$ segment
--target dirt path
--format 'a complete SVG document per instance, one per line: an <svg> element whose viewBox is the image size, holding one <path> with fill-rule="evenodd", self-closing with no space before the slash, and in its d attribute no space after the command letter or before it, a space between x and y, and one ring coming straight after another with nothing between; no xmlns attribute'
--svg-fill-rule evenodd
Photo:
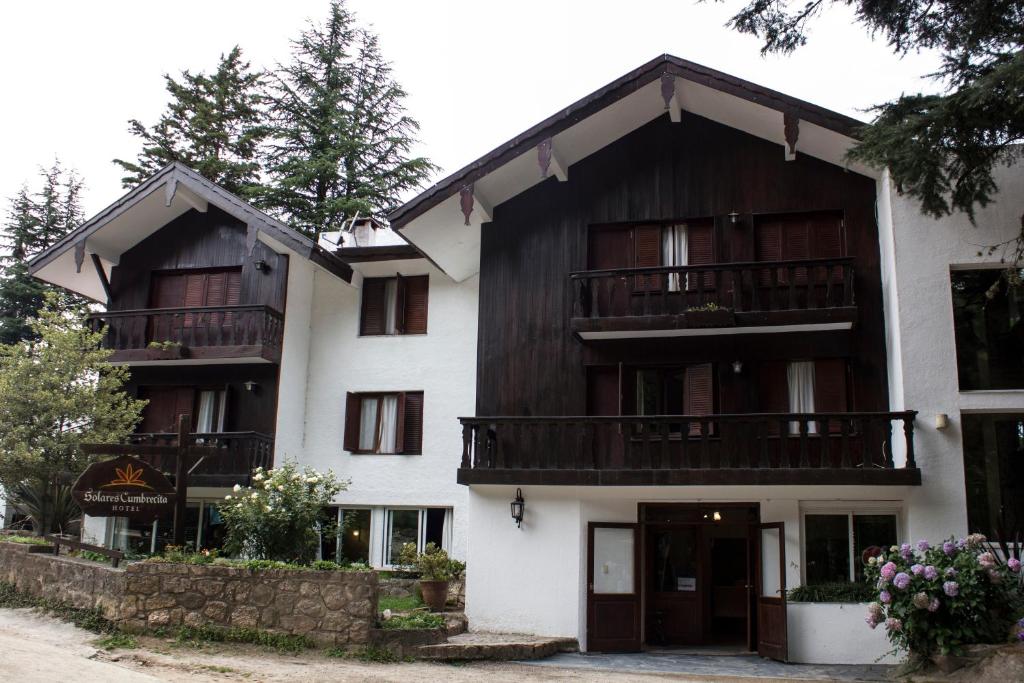
<svg viewBox="0 0 1024 683"><path fill-rule="evenodd" d="M255 648L240 646L206 646L198 649L152 638L141 639L138 649L105 652L94 647L95 635L29 610L0 609L0 680L29 683L72 680L76 683L235 681L269 682L322 681L354 681L374 683L482 683L520 683L538 681L650 682L673 678L665 675L639 675L498 663L482 663L455 665L425 663L375 664L329 658L316 651L296 656L270 654Z"/></svg>

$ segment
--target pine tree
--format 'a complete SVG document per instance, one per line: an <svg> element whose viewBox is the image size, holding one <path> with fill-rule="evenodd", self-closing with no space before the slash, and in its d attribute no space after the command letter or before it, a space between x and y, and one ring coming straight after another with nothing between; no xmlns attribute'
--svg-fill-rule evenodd
<svg viewBox="0 0 1024 683"><path fill-rule="evenodd" d="M171 98L166 111L157 123L148 129L137 119L129 121L129 131L144 142L135 162L118 159L113 160L127 172L122 181L125 188L133 187L169 162L178 161L232 192L247 196L259 182L259 150L266 133L262 103L263 74L252 70L249 62L243 61L241 49L236 45L227 55L223 55L213 75L183 71L179 80L165 74L166 86Z"/></svg>
<svg viewBox="0 0 1024 683"><path fill-rule="evenodd" d="M358 25L342 1L334 1L325 24L311 26L294 42L291 62L278 68L271 81L271 130L265 167L269 182L258 199L261 206L289 221L293 227L316 239L320 232L338 230L346 219L356 215L381 215L397 205L403 192L419 187L435 168L427 159L410 155L419 125L402 106L406 93L393 78L391 67L381 53L376 35Z"/></svg>
<svg viewBox="0 0 1024 683"><path fill-rule="evenodd" d="M0 343L10 344L33 336L29 322L43 306L47 291L58 292L58 300L67 306L76 301L75 297L31 277L28 272L28 261L80 225L84 218L80 203L80 198L83 182L73 170L66 170L56 161L51 168L38 171L42 181L41 189L33 194L25 185L11 200L6 223L0 236L0 246L5 254L0 257Z"/></svg>

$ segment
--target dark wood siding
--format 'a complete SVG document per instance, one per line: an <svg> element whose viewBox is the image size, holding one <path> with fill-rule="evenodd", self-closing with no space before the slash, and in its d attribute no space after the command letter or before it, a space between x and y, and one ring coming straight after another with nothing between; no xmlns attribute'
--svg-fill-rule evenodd
<svg viewBox="0 0 1024 683"><path fill-rule="evenodd" d="M482 415L582 415L587 411L587 366L637 361L684 365L717 361L717 382L723 398L719 410L757 408L756 366L760 361L805 358L848 358L854 410L882 410L888 407L885 349L874 181L804 154L785 162L782 147L685 112L681 123L673 125L665 115L573 166L567 183L550 179L494 208L494 219L481 233L477 414ZM699 219L713 223L716 242L724 247L715 258L749 259L754 256L755 223L766 214L796 214L805 212L827 212L845 222L845 252L856 258L856 288L859 317L852 332L758 335L756 339L737 337L708 337L580 343L569 331L572 299L567 273L588 268L588 240L594 227L680 222ZM730 361L743 359L745 370L734 376ZM740 218L735 222L721 219L734 211ZM592 254L589 266L599 266Z"/></svg>

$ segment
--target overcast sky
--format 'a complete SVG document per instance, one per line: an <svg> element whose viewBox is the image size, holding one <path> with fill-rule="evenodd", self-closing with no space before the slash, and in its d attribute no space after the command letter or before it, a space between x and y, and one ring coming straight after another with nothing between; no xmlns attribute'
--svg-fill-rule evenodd
<svg viewBox="0 0 1024 683"><path fill-rule="evenodd" d="M658 55L667 52L864 120L870 117L862 110L903 93L936 89L923 76L938 66L933 55L893 56L884 43L871 41L845 8L837 8L815 24L809 44L790 57L759 57L759 41L724 28L727 19L745 0L698 4L693 0L629 1L349 0L361 21L374 27L399 80L409 93L408 107L421 124L420 151L441 167L439 179L565 106ZM57 157L80 172L88 185L84 201L87 215L93 215L122 194L115 157L133 159L140 145L126 131L129 117L153 123L167 102L162 73L213 69L220 54L238 43L255 66L269 67L288 58L290 42L310 18L321 20L327 12L328 0L76 1L35 0L0 4L0 198L4 204L37 169Z"/></svg>

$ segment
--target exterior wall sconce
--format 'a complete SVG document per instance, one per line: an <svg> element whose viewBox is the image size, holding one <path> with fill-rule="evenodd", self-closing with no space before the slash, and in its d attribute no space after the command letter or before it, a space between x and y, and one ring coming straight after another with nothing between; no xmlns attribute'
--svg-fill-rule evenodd
<svg viewBox="0 0 1024 683"><path fill-rule="evenodd" d="M735 374L742 374L743 365L742 361L738 360L734 360L732 363L732 369Z"/></svg>
<svg viewBox="0 0 1024 683"><path fill-rule="evenodd" d="M737 212L733 211L728 214L728 216L732 225L736 225L738 222L739 215Z"/></svg>
<svg viewBox="0 0 1024 683"><path fill-rule="evenodd" d="M259 259L254 262L254 266L256 270L262 272L266 272L270 270L270 267L266 260L262 259Z"/></svg>
<svg viewBox="0 0 1024 683"><path fill-rule="evenodd" d="M941 430L946 430L949 426L949 422L948 415L944 413L940 413L935 416L935 425L936 429Z"/></svg>
<svg viewBox="0 0 1024 683"><path fill-rule="evenodd" d="M516 497L511 503L511 516L516 523L518 528L521 528L521 524L523 519L525 507L525 502L522 495L521 489L517 488Z"/></svg>
<svg viewBox="0 0 1024 683"><path fill-rule="evenodd" d="M247 392L255 392L259 388L259 384L254 381L251 380L244 382L243 386Z"/></svg>

